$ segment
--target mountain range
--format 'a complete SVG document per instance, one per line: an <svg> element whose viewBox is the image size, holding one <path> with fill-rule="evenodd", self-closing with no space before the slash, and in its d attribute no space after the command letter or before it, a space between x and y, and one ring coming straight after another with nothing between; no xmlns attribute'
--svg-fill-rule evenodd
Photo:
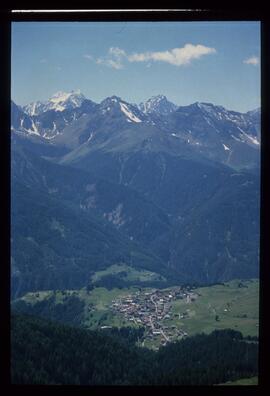
<svg viewBox="0 0 270 396"><path fill-rule="evenodd" d="M138 105L129 103L116 96L108 97L98 104L87 98L79 91L68 93L58 92L45 102L36 102L22 107L11 102L12 195L12 295L17 297L30 290L82 287L89 281L92 272L118 262L124 262L136 267L149 269L166 277L168 282L193 282L208 284L238 277L247 278L258 276L259 248L260 152L260 109L243 113L228 110L221 106L197 102L188 106L176 106L163 95L158 95Z"/></svg>

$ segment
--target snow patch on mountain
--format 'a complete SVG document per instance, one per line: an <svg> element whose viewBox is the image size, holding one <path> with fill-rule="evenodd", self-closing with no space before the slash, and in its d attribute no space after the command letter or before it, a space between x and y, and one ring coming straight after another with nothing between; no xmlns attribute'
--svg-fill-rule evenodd
<svg viewBox="0 0 270 396"><path fill-rule="evenodd" d="M23 107L23 111L27 114L31 116L35 116L41 114L43 111L45 105L44 102L38 101L37 102L33 102Z"/></svg>
<svg viewBox="0 0 270 396"><path fill-rule="evenodd" d="M240 139L233 135L230 136L235 140L243 143L244 141Z"/></svg>
<svg viewBox="0 0 270 396"><path fill-rule="evenodd" d="M32 121L32 128L35 133L39 135L40 135L38 130L33 120Z"/></svg>
<svg viewBox="0 0 270 396"><path fill-rule="evenodd" d="M88 137L87 142L91 141L93 137L93 132L91 132L89 138Z"/></svg>
<svg viewBox="0 0 270 396"><path fill-rule="evenodd" d="M247 138L249 142L250 142L257 146L258 145L260 145L260 143L257 138L248 134L242 129L239 126L238 128L241 132L242 136Z"/></svg>
<svg viewBox="0 0 270 396"><path fill-rule="evenodd" d="M26 132L31 135L35 135L40 136L40 133L35 129L25 129Z"/></svg>
<svg viewBox="0 0 270 396"><path fill-rule="evenodd" d="M121 110L131 121L139 123L143 121L136 116L128 109L127 105L121 102L120 104Z"/></svg>
<svg viewBox="0 0 270 396"><path fill-rule="evenodd" d="M251 140L252 143L256 145L260 145L260 143L257 139L256 137L253 137L247 134L245 134L249 140Z"/></svg>
<svg viewBox="0 0 270 396"><path fill-rule="evenodd" d="M223 143L222 145L223 145L225 151L229 151L228 150L230 151L230 148Z"/></svg>

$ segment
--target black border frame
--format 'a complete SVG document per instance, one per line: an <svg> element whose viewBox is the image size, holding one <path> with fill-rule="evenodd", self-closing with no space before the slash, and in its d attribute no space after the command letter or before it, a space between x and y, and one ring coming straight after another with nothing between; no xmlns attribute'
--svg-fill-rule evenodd
<svg viewBox="0 0 270 396"><path fill-rule="evenodd" d="M18 392L25 391L29 394L45 394L52 392L71 394L78 391L84 394L107 391L121 393L143 391L157 393L169 393L200 394L201 392L222 394L227 393L253 394L267 390L269 386L269 375L267 363L269 363L268 350L270 353L269 326L267 318L267 302L270 298L270 281L268 265L270 261L268 235L270 235L268 201L270 205L268 177L270 173L269 159L270 151L270 106L269 91L270 53L270 30L266 7L256 8L203 8L196 6L190 10L190 4L179 4L183 10L177 10L176 6L168 10L150 7L145 11L138 7L132 9L105 9L97 11L91 9L86 12L78 12L73 7L73 11L52 13L41 12L14 13L10 10L54 9L47 5L43 7L35 5L19 6L17 1L0 11L0 42L2 54L0 65L0 74L2 78L0 97L2 113L0 118L1 160L1 171L3 171L2 194L1 208L3 212L2 219L4 219L3 236L0 240L3 242L1 272L0 302L1 310L0 338L2 342L1 355L4 365L1 371L2 377L1 384L7 392ZM88 22L101 21L105 22L122 21L234 21L256 21L261 22L261 88L262 126L261 163L261 226L260 249L260 290L259 361L259 385L255 386L181 387L104 387L68 386L24 385L12 385L10 379L10 296L10 266L5 264L10 263L10 139L8 131L10 130L11 62L11 22L60 22L77 21ZM80 2L77 9L84 9L88 8L85 3L79 8ZM55 9L65 10L62 6Z"/></svg>

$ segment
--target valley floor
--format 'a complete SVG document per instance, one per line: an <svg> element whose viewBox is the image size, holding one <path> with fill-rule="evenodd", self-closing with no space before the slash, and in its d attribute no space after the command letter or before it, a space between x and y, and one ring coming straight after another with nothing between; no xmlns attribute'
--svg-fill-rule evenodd
<svg viewBox="0 0 270 396"><path fill-rule="evenodd" d="M161 345L203 332L207 334L216 329L224 329L229 328L240 331L245 336L258 336L259 316L259 282L256 278L250 280L236 280L207 287L195 288L175 286L163 289L132 287L108 290L102 287L96 287L89 291L85 288L78 290L52 291L43 291L32 293L28 293L20 299L13 302L13 307L21 311L49 317L53 306L48 309L48 304L52 304L60 312L68 309L70 298L76 298L80 303L82 307L80 326L94 330L115 327L145 327L144 337L137 344L153 349L158 349ZM74 311L73 316L79 314ZM69 315L72 317L72 310Z"/></svg>

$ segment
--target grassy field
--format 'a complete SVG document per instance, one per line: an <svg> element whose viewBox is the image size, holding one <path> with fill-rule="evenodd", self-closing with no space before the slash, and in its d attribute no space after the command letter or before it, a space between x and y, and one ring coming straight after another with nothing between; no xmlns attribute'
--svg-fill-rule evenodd
<svg viewBox="0 0 270 396"><path fill-rule="evenodd" d="M137 326L132 322L128 321L121 315L112 313L110 306L113 300L136 292L139 290L135 287L108 290L102 287L98 287L93 289L91 292L87 292L86 288L78 290L65 290L64 292L60 291L45 291L32 293L28 293L24 296L21 299L30 304L34 304L45 299L47 299L54 295L56 303L63 303L66 296L76 296L85 302L84 314L84 321L82 325L88 328L95 329L103 326L107 326L123 327L128 326L132 327Z"/></svg>
<svg viewBox="0 0 270 396"><path fill-rule="evenodd" d="M196 289L195 292L200 295L194 302L188 303L184 300L178 300L173 303L172 313L177 314L187 312L188 316L184 319L174 318L167 322L180 327L190 335L202 332L209 333L215 329L219 329L230 328L241 331L245 335L258 336L259 310L259 284L258 280L250 280L242 282L234 280L223 285L218 285ZM244 286L239 288L239 284Z"/></svg>
<svg viewBox="0 0 270 396"><path fill-rule="evenodd" d="M216 329L230 328L241 331L244 336L249 335L254 336L258 336L259 284L258 280L252 280L244 281L234 280L223 285L218 285L196 289L193 291L199 295L195 300L189 303L184 299L179 299L172 302L171 318L164 321L164 324L169 327L173 325L185 331L188 335L192 335L202 332L209 333ZM57 303L61 303L66 296L74 295L81 299L85 302L83 325L89 328L94 329L104 326L114 326L118 327L127 326L136 326L133 322L126 320L120 313L116 314L112 312L110 306L114 299L137 292L139 288L133 287L108 290L102 287L97 287L89 292L84 288L80 290L75 290L58 291L54 292L50 291L46 291L35 293L29 293L23 297L25 301L32 304L55 295ZM145 340L144 345L148 347L154 346L151 340ZM119 267L112 266L111 270L119 271ZM179 319L179 315L186 313L186 317ZM150 290L150 288L144 288L143 291ZM101 276L99 272L97 276Z"/></svg>
<svg viewBox="0 0 270 396"><path fill-rule="evenodd" d="M114 264L104 270L96 272L92 277L92 282L96 282L100 280L104 277L108 275L118 275L122 274L123 279L127 281L134 281L145 282L152 281L165 280L165 278L158 274L147 270L139 270L129 266L125 264Z"/></svg>
<svg viewBox="0 0 270 396"><path fill-rule="evenodd" d="M249 378L245 378L234 381L230 381L219 385L227 385L231 386L238 385L258 385L258 377L253 377Z"/></svg>
<svg viewBox="0 0 270 396"><path fill-rule="evenodd" d="M126 321L122 315L117 315L111 312L110 306L113 300L120 297L128 295L137 291L136 287L134 288L116 289L108 290L104 288L95 288L88 294L85 288L80 291L79 297L85 301L85 318L84 325L90 328L96 328L102 326L113 326L118 327L131 326L135 325L131 322Z"/></svg>

